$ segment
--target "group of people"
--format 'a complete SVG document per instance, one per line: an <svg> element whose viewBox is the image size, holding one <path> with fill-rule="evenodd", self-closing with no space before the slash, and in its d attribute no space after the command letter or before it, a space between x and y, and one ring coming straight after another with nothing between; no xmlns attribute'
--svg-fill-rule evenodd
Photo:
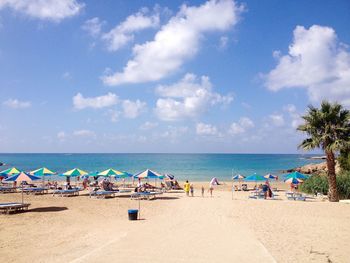
<svg viewBox="0 0 350 263"><path fill-rule="evenodd" d="M186 194L186 196L189 196L194 197L194 187L193 183L189 183L189 182L187 179L184 185L184 190ZM209 192L211 197L213 196L214 185L219 185L218 179L214 178L210 181L208 191ZM204 197L205 190L204 186L201 186L201 196Z"/></svg>
<svg viewBox="0 0 350 263"><path fill-rule="evenodd" d="M270 184L268 180L265 180L267 181L264 184L260 184L257 190L262 191L264 194L264 198L266 199L269 198L267 197L272 198L272 193L273 195Z"/></svg>

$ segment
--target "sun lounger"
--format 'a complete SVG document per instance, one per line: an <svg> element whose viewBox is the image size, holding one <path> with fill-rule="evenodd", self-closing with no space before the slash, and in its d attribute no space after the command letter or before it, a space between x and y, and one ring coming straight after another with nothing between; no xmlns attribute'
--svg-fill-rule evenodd
<svg viewBox="0 0 350 263"><path fill-rule="evenodd" d="M76 196L79 195L80 188L73 188L75 189L61 190L56 190L53 192L53 196L57 195L56 194L62 197Z"/></svg>
<svg viewBox="0 0 350 263"><path fill-rule="evenodd" d="M119 192L118 190L114 191L107 191L103 190L100 190L96 191L91 191L89 194L90 198L93 197L99 198L114 197L116 193L120 193Z"/></svg>
<svg viewBox="0 0 350 263"><path fill-rule="evenodd" d="M48 189L47 188L37 187L33 187L29 188L24 188L23 191L24 193L31 194L41 194L48 193Z"/></svg>
<svg viewBox="0 0 350 263"><path fill-rule="evenodd" d="M150 192L139 192L131 194L131 199L143 199L148 200L155 199L157 195L163 194L163 192L158 192L152 191Z"/></svg>
<svg viewBox="0 0 350 263"><path fill-rule="evenodd" d="M249 198L254 199L265 199L265 195L264 192L260 191L253 191L255 192L251 192L249 196Z"/></svg>
<svg viewBox="0 0 350 263"><path fill-rule="evenodd" d="M12 193L16 192L16 188L15 187L1 186L0 189L0 193Z"/></svg>
<svg viewBox="0 0 350 263"><path fill-rule="evenodd" d="M30 204L28 203L0 203L0 211L4 213L8 214L12 212L16 212L21 211L28 210L28 208Z"/></svg>
<svg viewBox="0 0 350 263"><path fill-rule="evenodd" d="M300 193L286 192L286 196L288 200L297 201L306 201L306 196L305 196Z"/></svg>

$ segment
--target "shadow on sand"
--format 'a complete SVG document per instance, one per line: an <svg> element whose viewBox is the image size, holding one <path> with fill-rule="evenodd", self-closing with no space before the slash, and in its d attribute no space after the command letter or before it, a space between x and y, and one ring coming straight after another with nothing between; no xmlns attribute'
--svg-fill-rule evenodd
<svg viewBox="0 0 350 263"><path fill-rule="evenodd" d="M30 209L29 208L28 212L58 212L66 210L68 210L68 208L66 207L61 207L51 206L49 207L41 207Z"/></svg>

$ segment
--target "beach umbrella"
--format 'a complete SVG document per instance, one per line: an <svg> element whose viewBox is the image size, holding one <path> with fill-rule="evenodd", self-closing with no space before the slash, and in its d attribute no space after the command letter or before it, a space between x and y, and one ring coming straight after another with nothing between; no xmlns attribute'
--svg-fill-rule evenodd
<svg viewBox="0 0 350 263"><path fill-rule="evenodd" d="M264 177L264 178L269 179L277 179L278 177L274 175L270 174L266 174Z"/></svg>
<svg viewBox="0 0 350 263"><path fill-rule="evenodd" d="M44 186L44 180L45 176L51 176L55 174L56 173L52 171L45 167L41 167L43 168L40 168L36 170L30 171L30 174L33 175L42 177L43 183Z"/></svg>
<svg viewBox="0 0 350 263"><path fill-rule="evenodd" d="M164 177L170 180L174 180L175 176L171 174L164 174Z"/></svg>
<svg viewBox="0 0 350 263"><path fill-rule="evenodd" d="M306 175L296 171L285 175L284 176L285 179L294 178L304 180L309 178L310 177Z"/></svg>
<svg viewBox="0 0 350 263"><path fill-rule="evenodd" d="M298 184L304 182L302 181L304 180L293 177L291 177L287 179L283 182L287 183L292 184L290 183L294 184Z"/></svg>
<svg viewBox="0 0 350 263"><path fill-rule="evenodd" d="M164 176L156 172L149 169L146 169L145 171L135 174L134 177L137 178L144 179L153 178L157 179L158 178L164 178Z"/></svg>
<svg viewBox="0 0 350 263"><path fill-rule="evenodd" d="M265 181L266 179L262 176L258 174L255 173L251 175L246 177L245 180L246 181L256 181L254 182L261 181Z"/></svg>
<svg viewBox="0 0 350 263"><path fill-rule="evenodd" d="M234 176L233 175L232 180L241 180L245 178L246 177L240 174L238 174Z"/></svg>
<svg viewBox="0 0 350 263"><path fill-rule="evenodd" d="M22 186L22 204L23 202L23 183L24 181L28 182L29 181L40 180L40 177L35 176L24 172L20 172L20 173L13 175L4 180L6 182L20 182Z"/></svg>
<svg viewBox="0 0 350 263"><path fill-rule="evenodd" d="M97 174L99 176L107 177L119 175L124 173L123 172L116 170L112 169L108 169L106 170L105 170Z"/></svg>
<svg viewBox="0 0 350 263"><path fill-rule="evenodd" d="M0 176L3 177L7 178L7 177L15 174L19 174L21 171L14 167L7 169L0 172Z"/></svg>
<svg viewBox="0 0 350 263"><path fill-rule="evenodd" d="M60 176L73 177L82 176L88 174L87 172L82 170L78 168L74 168L74 169L68 171L60 175Z"/></svg>

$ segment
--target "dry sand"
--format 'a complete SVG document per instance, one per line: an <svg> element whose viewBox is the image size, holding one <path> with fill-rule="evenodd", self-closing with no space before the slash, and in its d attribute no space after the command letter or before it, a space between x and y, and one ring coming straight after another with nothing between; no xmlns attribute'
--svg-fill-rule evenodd
<svg viewBox="0 0 350 263"><path fill-rule="evenodd" d="M161 198L151 201L141 201L141 221L128 221L127 209L138 207L138 201L125 197L97 200L83 195L76 197L54 197L50 195L36 196L26 195L24 200L31 203L30 210L24 213L9 215L0 215L0 254L1 262L159 262L349 262L348 249L350 242L350 205L343 203L332 203L315 200L303 202L285 200L283 192L279 192L278 200L249 200L247 192L235 192L232 200L229 184L215 188L213 197L200 197L200 183L195 183L195 197L187 197L182 193L165 193ZM20 194L1 194L0 202L13 201L20 201Z"/></svg>

